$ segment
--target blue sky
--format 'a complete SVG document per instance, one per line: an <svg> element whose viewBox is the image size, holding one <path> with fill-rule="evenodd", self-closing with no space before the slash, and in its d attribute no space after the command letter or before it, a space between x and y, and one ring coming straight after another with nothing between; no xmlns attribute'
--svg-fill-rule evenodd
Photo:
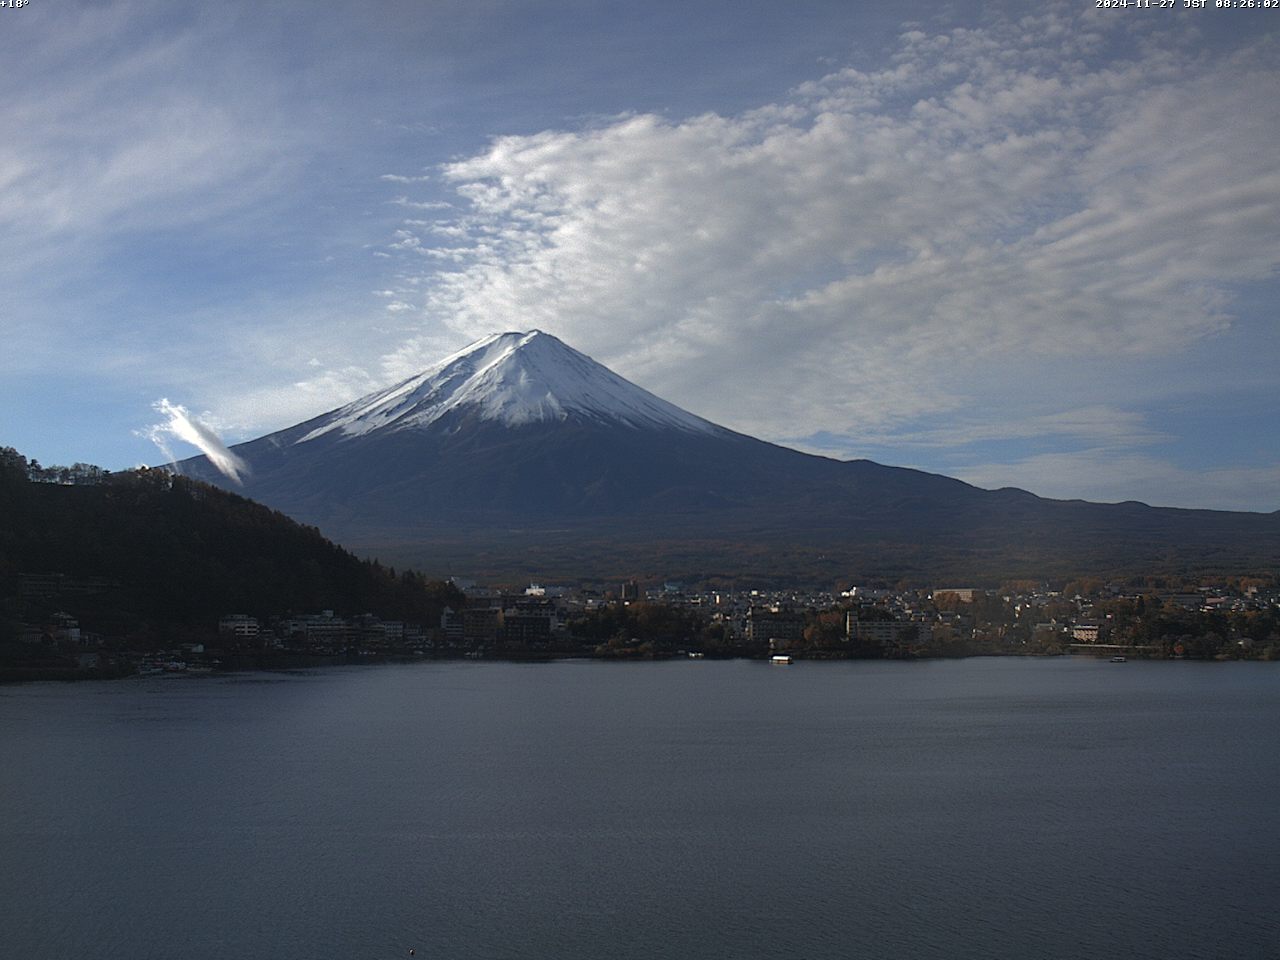
<svg viewBox="0 0 1280 960"><path fill-rule="evenodd" d="M34 0L21 9L0 8L0 55L11 83L0 109L0 441L46 462L90 461L114 469L162 459L147 430L166 422L159 400L182 406L232 444L305 419L407 375L488 332L539 327L675 403L732 428L815 452L928 469L991 487L1015 484L1048 496L1271 511L1280 508L1280 282L1280 11L1097 9L1086 3L615 3L609 2L83 3ZM195 450L169 434L175 454Z"/></svg>

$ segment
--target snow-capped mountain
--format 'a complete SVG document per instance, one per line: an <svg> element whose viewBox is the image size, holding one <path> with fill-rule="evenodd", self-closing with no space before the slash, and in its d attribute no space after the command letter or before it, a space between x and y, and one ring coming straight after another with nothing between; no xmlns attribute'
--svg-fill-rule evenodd
<svg viewBox="0 0 1280 960"><path fill-rule="evenodd" d="M201 456L176 465L181 471L227 486L317 527L348 547L437 574L616 576L643 573L772 577L793 582L853 576L977 579L1194 568L1197 564L1258 569L1280 567L1280 516L1160 509L1134 503L1104 504L1044 500L1022 490L985 491L946 477L859 460L842 462L777 446L725 429L662 400L544 332L491 335L415 376L290 428L232 448L249 466L243 488L232 485Z"/></svg>
<svg viewBox="0 0 1280 960"><path fill-rule="evenodd" d="M332 433L344 437L361 436L377 430L422 429L452 414L469 413L480 419L512 427L540 423L585 420L637 428L671 428L701 433L715 432L718 427L649 393L551 335L535 330L491 335L450 356L420 374L333 411L295 441L301 444Z"/></svg>

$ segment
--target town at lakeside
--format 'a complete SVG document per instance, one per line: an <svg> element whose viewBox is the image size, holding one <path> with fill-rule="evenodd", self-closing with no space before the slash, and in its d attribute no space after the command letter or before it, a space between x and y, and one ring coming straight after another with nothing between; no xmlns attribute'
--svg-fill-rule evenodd
<svg viewBox="0 0 1280 960"><path fill-rule="evenodd" d="M142 469L113 474L88 464L46 468L5 447L0 450L0 680L91 678L447 658L531 660L582 657L622 660L717 657L814 659L955 657L982 655L1062 655L1223 660L1280 658L1280 582L1275 575L1077 577L1066 581L1013 580L985 585L862 582L787 589L739 584L722 577L680 584L652 574L617 583L590 581L519 585L432 579L356 557L310 528L235 494L164 471Z"/></svg>

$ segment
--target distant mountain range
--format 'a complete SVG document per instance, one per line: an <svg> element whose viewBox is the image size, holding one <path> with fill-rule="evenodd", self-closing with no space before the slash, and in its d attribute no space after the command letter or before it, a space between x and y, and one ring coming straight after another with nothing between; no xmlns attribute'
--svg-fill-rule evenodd
<svg viewBox="0 0 1280 960"><path fill-rule="evenodd" d="M1252 572L1280 567L1280 515L1048 500L1018 489L983 490L947 477L860 460L841 461L798 452L725 429L658 398L546 333L532 332L491 335L403 382L303 423L232 448L250 467L242 489L226 479L203 456L178 463L179 471L238 491L319 528L351 549L436 574L463 574L497 578L658 576L695 579L828 582L844 578L991 581L1014 577L1209 571Z"/></svg>

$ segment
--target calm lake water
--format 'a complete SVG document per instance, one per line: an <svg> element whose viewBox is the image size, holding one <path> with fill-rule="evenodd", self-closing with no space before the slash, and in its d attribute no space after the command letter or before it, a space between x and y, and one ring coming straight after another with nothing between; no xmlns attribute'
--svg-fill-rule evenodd
<svg viewBox="0 0 1280 960"><path fill-rule="evenodd" d="M314 672L0 687L0 955L17 959L403 958L568 958L1274 958L1280 956L1280 759L1280 665L976 659L926 663L768 663L692 661L640 664L437 663Z"/></svg>

